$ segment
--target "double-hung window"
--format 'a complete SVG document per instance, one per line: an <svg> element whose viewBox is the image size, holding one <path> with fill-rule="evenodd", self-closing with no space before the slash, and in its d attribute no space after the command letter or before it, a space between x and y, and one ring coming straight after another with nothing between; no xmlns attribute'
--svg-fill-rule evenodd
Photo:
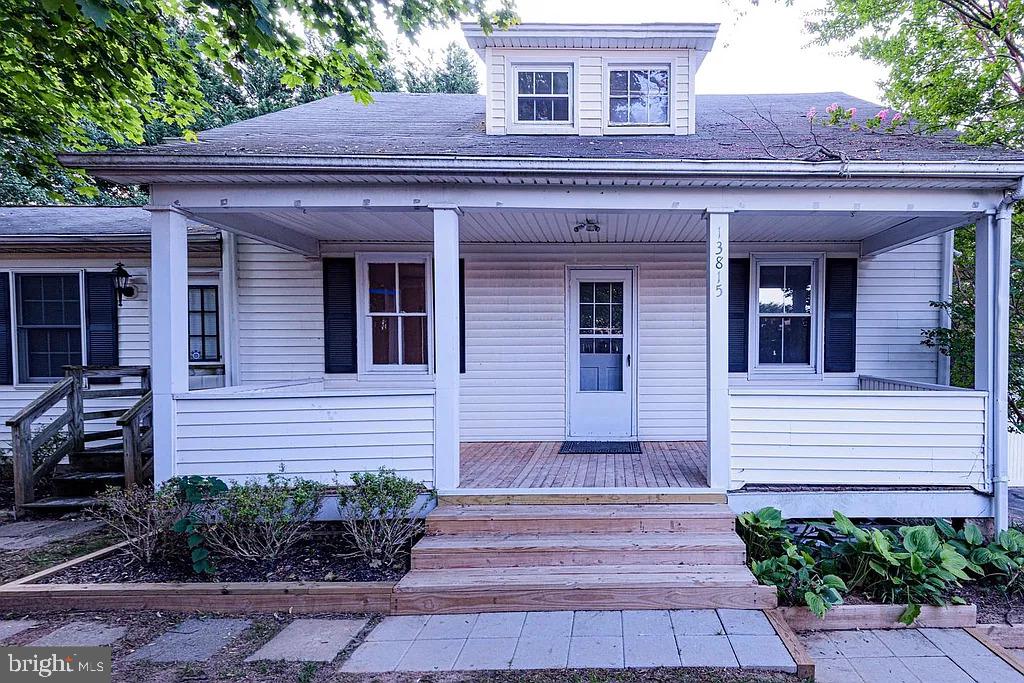
<svg viewBox="0 0 1024 683"><path fill-rule="evenodd" d="M369 370L427 370L429 365L431 295L430 290L429 259L424 256L399 257L392 256L366 257L362 259L360 306L362 317L362 339L367 340L363 347L363 368Z"/></svg>
<svg viewBox="0 0 1024 683"><path fill-rule="evenodd" d="M572 119L571 82L572 73L570 67L530 67L516 69L516 121L520 123L553 123L570 124Z"/></svg>
<svg viewBox="0 0 1024 683"><path fill-rule="evenodd" d="M189 362L214 363L221 360L219 335L218 290L217 285L190 285L188 289L189 335Z"/></svg>
<svg viewBox="0 0 1024 683"><path fill-rule="evenodd" d="M80 275L76 273L38 274L16 274L16 317L19 379L24 382L50 382L65 377L64 365L82 365L82 304Z"/></svg>
<svg viewBox="0 0 1024 683"><path fill-rule="evenodd" d="M817 297L817 260L798 260L783 262L756 262L756 299L755 304L756 364L763 368L799 367L813 368L817 356L815 340L816 335Z"/></svg>
<svg viewBox="0 0 1024 683"><path fill-rule="evenodd" d="M609 126L669 126L670 74L668 67L623 67L609 70Z"/></svg>

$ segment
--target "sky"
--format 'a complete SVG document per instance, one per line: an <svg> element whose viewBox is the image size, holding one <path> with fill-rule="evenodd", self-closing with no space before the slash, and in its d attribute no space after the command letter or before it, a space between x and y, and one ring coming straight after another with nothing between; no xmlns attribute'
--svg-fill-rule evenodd
<svg viewBox="0 0 1024 683"><path fill-rule="evenodd" d="M804 17L821 6L823 0L796 0L790 7L782 0L762 0L757 7L748 0L590 0L516 0L517 9L523 22L601 23L688 22L716 22L721 24L715 46L697 73L697 91L701 93L786 93L840 91L871 101L880 101L878 82L885 72L878 66L842 52L842 48L810 45L811 37L804 31ZM452 41L465 45L460 28L453 26L447 29L423 32L414 47L396 40L396 46L415 55L424 50L439 50Z"/></svg>

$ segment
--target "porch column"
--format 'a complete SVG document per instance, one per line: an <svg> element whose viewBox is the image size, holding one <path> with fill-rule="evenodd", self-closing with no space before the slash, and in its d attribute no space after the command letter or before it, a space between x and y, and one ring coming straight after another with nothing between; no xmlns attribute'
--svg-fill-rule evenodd
<svg viewBox="0 0 1024 683"><path fill-rule="evenodd" d="M707 215L708 230L706 244L707 289L706 304L707 313L706 326L707 447L709 456L708 478L711 488L728 489L731 483L730 440L730 405L728 367L729 222L729 211L708 210Z"/></svg>
<svg viewBox="0 0 1024 683"><path fill-rule="evenodd" d="M188 275L186 218L179 212L169 207L150 207L152 225L151 240L150 299L151 319L151 382L153 394L154 478L157 485L174 476L175 433L176 429L173 395L189 391L187 347L188 343L187 285Z"/></svg>
<svg viewBox="0 0 1024 683"><path fill-rule="evenodd" d="M997 531L1008 528L1008 438L1007 434L1010 242L1012 208L1003 208L976 225L975 388L988 391L988 425L987 438L993 494L993 515Z"/></svg>
<svg viewBox="0 0 1024 683"><path fill-rule="evenodd" d="M435 409L435 487L440 490L458 488L459 482L460 417L459 411L460 365L459 240L459 208L452 206L433 206L433 235L434 257L433 261Z"/></svg>

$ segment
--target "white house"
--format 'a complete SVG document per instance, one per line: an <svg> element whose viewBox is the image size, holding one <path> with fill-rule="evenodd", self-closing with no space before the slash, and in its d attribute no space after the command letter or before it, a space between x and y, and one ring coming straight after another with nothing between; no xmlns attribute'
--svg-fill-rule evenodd
<svg viewBox="0 0 1024 683"><path fill-rule="evenodd" d="M603 26L526 24L489 36L466 24L466 37L486 64L486 95L378 94L370 107L341 95L202 133L198 140L63 158L107 180L151 186L152 260L148 270L156 479L193 473L246 478L284 469L326 481L383 465L436 487L442 494L659 493L727 496L734 510L774 503L794 516L824 514L987 517L1006 525L1006 403L1010 209L1024 176L1024 153L963 145L950 133L914 135L816 126L813 139L804 112L836 102L870 117L876 106L839 94L696 96L693 83L718 31L711 23ZM189 388L187 224L201 224L235 235L220 297L233 312L224 322L233 350L228 387ZM953 229L975 224L978 238L977 376L974 389L950 389L946 359L921 344L921 331L944 323L932 302L949 296ZM564 441L601 454L560 453Z"/></svg>

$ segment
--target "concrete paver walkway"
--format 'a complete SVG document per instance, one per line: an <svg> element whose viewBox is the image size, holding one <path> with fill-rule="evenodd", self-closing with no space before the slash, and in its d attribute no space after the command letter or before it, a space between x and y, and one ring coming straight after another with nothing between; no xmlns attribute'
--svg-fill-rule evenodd
<svg viewBox="0 0 1024 683"><path fill-rule="evenodd" d="M367 637L342 666L344 672L434 671L563 668L605 668L679 666L708 666L796 672L796 664L762 612L754 610L655 610L504 613L387 617Z"/></svg>
<svg viewBox="0 0 1024 683"><path fill-rule="evenodd" d="M367 624L367 619L297 619L287 626L256 652L245 660L249 662L264 660L316 662L328 662L333 660Z"/></svg>
<svg viewBox="0 0 1024 683"><path fill-rule="evenodd" d="M52 543L79 537L100 529L104 526L102 522L94 520L40 520L36 521L22 521L0 525L0 550L29 550L43 547Z"/></svg>
<svg viewBox="0 0 1024 683"><path fill-rule="evenodd" d="M250 625L250 621L245 619L216 618L212 619L198 619L192 618L182 622L130 656L130 660L146 660L156 662L204 662L210 659Z"/></svg>
<svg viewBox="0 0 1024 683"><path fill-rule="evenodd" d="M838 631L802 634L801 638L816 663L816 683L994 683L1024 682L1024 677L962 629L916 629L910 630Z"/></svg>

